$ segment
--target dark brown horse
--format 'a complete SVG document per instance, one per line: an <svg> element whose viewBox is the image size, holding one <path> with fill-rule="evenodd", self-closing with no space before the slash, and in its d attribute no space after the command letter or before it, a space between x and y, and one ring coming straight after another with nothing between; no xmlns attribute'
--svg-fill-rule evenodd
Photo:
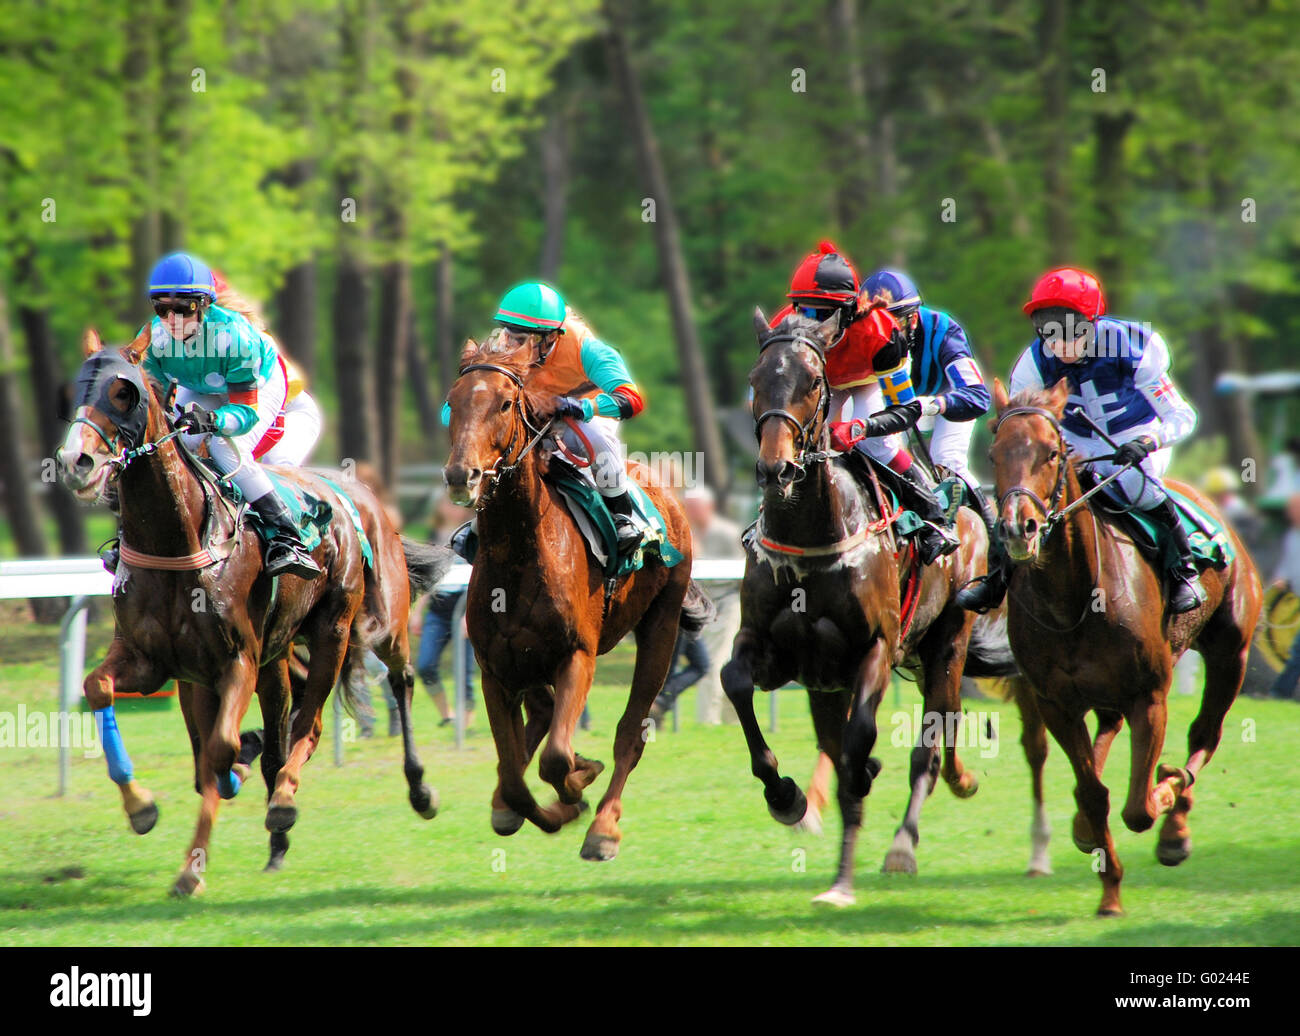
<svg viewBox="0 0 1300 1036"><path fill-rule="evenodd" d="M149 341L147 331L122 350L104 350L95 332L87 332L77 412L59 456L66 484L82 501L95 501L115 481L121 507L122 557L114 587L115 635L104 661L85 678L85 696L102 721L111 777L118 783L134 830L150 831L158 814L152 795L135 781L111 710L115 692L152 693L171 677L181 682L181 705L194 752L201 807L195 836L172 892L186 896L202 888L209 839L220 798L231 798L240 788L240 725L256 688L265 729L262 768L270 801L265 824L272 833L270 869L279 866L296 813L295 797L302 768L318 744L322 708L345 663L358 665L367 647L385 662L402 719L406 775L413 807L428 818L437 810L415 751L408 718L413 685L407 629L411 589L403 544L375 497L359 482L349 487L374 553L374 569L366 567L358 535L334 491L317 477L288 468L278 473L332 503L333 519L314 555L323 573L312 581L285 575L277 583L263 574L260 538L247 523L235 523L207 473L176 443L160 399L138 366ZM290 647L297 641L308 647L311 661L298 695L290 691Z"/></svg>
<svg viewBox="0 0 1300 1036"><path fill-rule="evenodd" d="M667 675L690 581L691 539L684 513L674 498L649 481L646 470L635 464L628 468L657 507L683 560L670 569L654 559L622 580L606 602L605 579L556 489L543 479L544 458L533 446L542 440L555 400L533 397L524 387L532 356L531 347L497 349L495 334L481 346L470 340L462 356L460 375L449 392L451 449L444 473L453 501L477 507L479 547L469 586L466 612L469 635L482 671L482 692L498 754L499 781L492 798L492 828L500 835L514 834L527 819L549 833L576 818L586 807L582 794L604 767L573 752L572 735L592 685L597 656L611 650L630 630L635 632L637 651L630 695L615 735L615 769L580 851L585 860L610 860L618 853L623 788L645 747L649 710ZM540 807L525 781L525 768L549 732L539 763L540 776L557 790L558 802Z"/></svg>
<svg viewBox="0 0 1300 1036"><path fill-rule="evenodd" d="M1034 686L1045 724L1069 757L1077 778L1074 841L1081 851L1095 854L1103 889L1099 915L1119 915L1122 872L1108 825L1109 795L1100 778L1112 742L1126 718L1131 728L1131 769L1123 820L1132 831L1146 831L1166 812L1157 846L1158 861L1172 867L1188 857L1191 847L1187 817L1193 803L1192 783L1218 747L1225 715L1239 692L1263 595L1257 571L1239 539L1229 530L1237 556L1223 569L1209 569L1200 575L1207 602L1192 612L1167 618L1161 577L1100 507L1086 501L1059 425L1069 396L1064 379L1049 391L1022 394L1010 401L1002 382L994 382L995 438L992 449L1002 538L1016 566L1008 596L1010 642L1022 670ZM1184 767L1157 766L1164 745L1167 699L1175 663L1190 645L1202 654L1207 676L1200 710L1189 731L1189 757ZM1173 485L1222 522L1215 505L1195 490L1171 481ZM1097 735L1090 740L1085 720L1089 710L1097 714Z"/></svg>
<svg viewBox="0 0 1300 1036"><path fill-rule="evenodd" d="M722 675L723 688L736 708L772 817L793 826L805 816L806 799L794 780L779 775L777 760L761 734L752 703L755 686L771 691L794 679L807 688L818 745L835 763L843 831L838 869L832 887L816 900L842 906L853 902L853 856L865 798L881 765L870 754L877 738L876 712L896 664L917 671L927 718L911 757L908 807L885 862L885 870L915 872L920 810L941 772L951 791L963 798L975 793L978 780L960 763L953 734L961 725L960 685L975 617L952 600L960 585L983 572L986 538L982 521L966 508L959 512L960 549L921 572L908 629L904 632L900 592L908 565L900 565L901 545L874 494L863 487L845 462L828 450L829 387L825 373L825 350L838 330L834 318L822 324L795 315L772 331L760 311L753 318L761 354L750 376L759 449L757 474L764 505L749 551L741 592L741 627Z"/></svg>

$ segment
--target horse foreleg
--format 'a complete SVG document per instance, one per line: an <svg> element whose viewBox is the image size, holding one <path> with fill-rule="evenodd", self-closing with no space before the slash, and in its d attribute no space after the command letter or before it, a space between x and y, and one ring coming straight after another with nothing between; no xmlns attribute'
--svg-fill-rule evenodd
<svg viewBox="0 0 1300 1036"><path fill-rule="evenodd" d="M915 850L919 842L919 820L922 807L937 782L940 766L938 742L930 737L923 725L910 757L909 781L910 795L904 817L898 828L882 865L882 872L915 874L917 870Z"/></svg>
<svg viewBox="0 0 1300 1036"><path fill-rule="evenodd" d="M403 743L404 771L408 786L408 798L416 813L427 820L437 816L439 805L439 794L424 782L424 768L418 756L411 718L414 683L414 670L410 662L409 642L406 624L402 622L393 626L394 635L383 644L376 646L376 653L387 668L390 688L397 705Z"/></svg>
<svg viewBox="0 0 1300 1036"><path fill-rule="evenodd" d="M94 714L100 743L104 751L109 776L119 788L124 808L133 830L139 834L148 833L157 822L158 809L150 792L135 781L131 761L125 749L117 724L114 706L115 691L149 693L158 689L166 677L148 658L130 648L121 639L115 638L111 644L104 661L87 676L83 685L84 695Z"/></svg>
<svg viewBox="0 0 1300 1036"><path fill-rule="evenodd" d="M1043 772L1049 748L1047 734L1032 687L1024 677L1013 677L1012 682L1014 697L1020 713L1022 726L1021 745L1031 772L1032 793L1034 802L1034 814L1031 823L1031 858L1027 875L1031 877L1053 874L1048 851L1051 830L1044 804Z"/></svg>
<svg viewBox="0 0 1300 1036"><path fill-rule="evenodd" d="M555 693L549 737L539 762L539 772L542 779L554 787L561 803L578 804L583 800L583 792L603 770L603 764L586 760L580 766L572 747L572 735L587 699L594 675L595 659L586 651L576 651L564 662L555 676Z"/></svg>
<svg viewBox="0 0 1300 1036"><path fill-rule="evenodd" d="M1103 885L1103 895L1097 914L1103 916L1117 916L1123 913L1120 901L1120 884L1123 873L1108 825L1109 796L1096 771L1092 746L1083 717L1070 715L1049 698L1038 698L1039 709L1045 723L1070 760L1076 779L1075 797L1079 808L1074 825L1074 841L1081 852L1094 854L1094 866Z"/></svg>
<svg viewBox="0 0 1300 1036"><path fill-rule="evenodd" d="M847 775L842 770L842 758L843 736L849 704L848 691L828 692L808 690L809 704L819 749L836 771L836 789L843 829L860 828L862 817L862 800L849 792ZM838 885L814 898L814 902L821 902L846 907L854 902L852 887L841 889Z"/></svg>
<svg viewBox="0 0 1300 1036"><path fill-rule="evenodd" d="M287 755L287 740L292 693L290 660L287 656L262 668L259 674L257 690L263 723L263 747L261 761L261 770L267 792L268 801L273 793L277 777ZM288 835L283 832L271 832L268 862L264 870L271 872L280 870L289 845Z"/></svg>
<svg viewBox="0 0 1300 1036"><path fill-rule="evenodd" d="M1164 743L1167 717L1166 698L1168 691L1167 686L1151 699L1137 701L1129 714L1131 746L1130 780L1128 795L1122 813L1123 822L1131 830L1138 832L1147 831L1154 823L1156 818L1173 807L1177 793L1167 780L1152 786L1152 780Z"/></svg>
<svg viewBox="0 0 1300 1036"><path fill-rule="evenodd" d="M621 798L627 780L640 758L649 735L647 724L652 704L662 688L671 666L685 586L677 587L670 582L651 603L636 625L636 660L628 702L617 726L614 746L615 762L613 774L579 852L583 859L598 861L610 860L616 856L621 835L618 824L622 814Z"/></svg>
<svg viewBox="0 0 1300 1036"><path fill-rule="evenodd" d="M1096 713L1096 730L1091 749L1094 761L1094 767L1099 780L1102 776L1110 749L1123 724L1123 713L1099 709Z"/></svg>
<svg viewBox="0 0 1300 1036"><path fill-rule="evenodd" d="M853 877L856 842L861 825L862 804L881 768L880 761L869 754L877 739L876 711L888 684L890 668L885 638L876 636L857 670L852 697L852 711L845 726L837 766L839 800L844 821L837 874L830 890L815 900L844 906L854 902ZM839 702L837 708L842 710L844 702Z"/></svg>
<svg viewBox="0 0 1300 1036"><path fill-rule="evenodd" d="M193 685L191 689L189 712L200 742L198 770L198 788L201 801L198 819L195 830L184 864L171 889L172 896L187 896L201 893L205 886L204 876L208 866L208 848L220 801L216 770L213 764L214 741L217 737L217 724L221 704L216 693L204 687Z"/></svg>
<svg viewBox="0 0 1300 1036"><path fill-rule="evenodd" d="M814 834L821 834L823 829L821 817L830 801L830 779L834 771L834 761L825 751L819 751L812 776L806 792L807 807L803 818L794 825L796 829Z"/></svg>
<svg viewBox="0 0 1300 1036"><path fill-rule="evenodd" d="M720 677L724 691L736 712L750 753L752 774L762 782L769 813L782 824L793 825L800 821L807 811L807 799L793 778L781 777L777 758L764 739L753 706L754 691L753 662L758 640L752 630L742 629L734 639L732 659L722 667Z"/></svg>

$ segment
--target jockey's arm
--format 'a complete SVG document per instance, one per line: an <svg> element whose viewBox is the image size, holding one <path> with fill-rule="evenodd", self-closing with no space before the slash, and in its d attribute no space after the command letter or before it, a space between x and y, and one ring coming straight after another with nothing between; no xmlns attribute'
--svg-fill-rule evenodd
<svg viewBox="0 0 1300 1036"><path fill-rule="evenodd" d="M1012 398L1025 391L1040 391L1046 388L1041 374L1033 356L1033 351L1038 347L1037 342L1023 352L1013 367L1009 378L1008 393Z"/></svg>
<svg viewBox="0 0 1300 1036"><path fill-rule="evenodd" d="M991 396L972 353L963 329L953 323L939 350L939 357L949 389L935 397L936 410L949 422L965 422L974 420L988 412L991 405Z"/></svg>
<svg viewBox="0 0 1300 1036"><path fill-rule="evenodd" d="M1171 446L1190 435L1197 425L1198 416L1194 408L1182 395L1169 377L1170 355L1163 339L1157 332L1152 332L1146 342L1135 372L1135 386L1149 402L1159 421L1159 429L1153 436L1159 449Z"/></svg>
<svg viewBox="0 0 1300 1036"><path fill-rule="evenodd" d="M588 421L597 415L623 420L633 417L644 409L644 400L631 376L621 355L615 349L590 335L582 343L580 357L584 372L599 391L594 398L584 398L581 402Z"/></svg>
<svg viewBox="0 0 1300 1036"><path fill-rule="evenodd" d="M258 388L254 382L228 385L229 402L218 407L214 412L218 425L219 433L227 437L237 437L251 431L257 423Z"/></svg>

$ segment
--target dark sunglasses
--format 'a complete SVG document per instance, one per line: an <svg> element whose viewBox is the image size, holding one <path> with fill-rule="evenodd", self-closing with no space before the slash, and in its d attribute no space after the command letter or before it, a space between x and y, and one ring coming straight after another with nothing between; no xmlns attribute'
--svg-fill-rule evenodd
<svg viewBox="0 0 1300 1036"><path fill-rule="evenodd" d="M836 311L832 309L823 309L807 306L798 306L797 309L798 314L806 318L824 321L830 318Z"/></svg>
<svg viewBox="0 0 1300 1036"><path fill-rule="evenodd" d="M201 303L199 299L193 298L182 298L169 300L157 299L153 300L153 307L155 314L161 318L165 318L169 315L174 314L189 316L198 313L201 309Z"/></svg>

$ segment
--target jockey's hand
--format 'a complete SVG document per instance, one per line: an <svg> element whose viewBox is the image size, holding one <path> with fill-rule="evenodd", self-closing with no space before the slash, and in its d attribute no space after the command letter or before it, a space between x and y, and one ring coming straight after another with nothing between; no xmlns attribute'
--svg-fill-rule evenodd
<svg viewBox="0 0 1300 1036"><path fill-rule="evenodd" d="M213 434L219 431L216 414L194 403L189 403L175 423L175 429L189 431L196 434Z"/></svg>
<svg viewBox="0 0 1300 1036"><path fill-rule="evenodd" d="M831 422L830 427L830 443L833 450L843 453L852 449L854 444L862 439L865 425L864 421L859 419L847 422Z"/></svg>
<svg viewBox="0 0 1300 1036"><path fill-rule="evenodd" d="M557 397L554 413L555 418L571 418L581 421L586 421L586 415L581 400L568 396Z"/></svg>
<svg viewBox="0 0 1300 1036"><path fill-rule="evenodd" d="M877 437L903 431L915 425L922 413L922 405L919 399L914 399L905 403L891 406L866 420L865 435L869 437Z"/></svg>
<svg viewBox="0 0 1300 1036"><path fill-rule="evenodd" d="M1144 435L1122 444L1115 453L1115 462L1122 465L1128 464L1135 465L1139 464L1150 454L1156 451L1157 445L1153 438Z"/></svg>
<svg viewBox="0 0 1300 1036"><path fill-rule="evenodd" d="M944 398L940 396L923 396L918 398L922 405L922 416L937 416L945 413L945 405Z"/></svg>

